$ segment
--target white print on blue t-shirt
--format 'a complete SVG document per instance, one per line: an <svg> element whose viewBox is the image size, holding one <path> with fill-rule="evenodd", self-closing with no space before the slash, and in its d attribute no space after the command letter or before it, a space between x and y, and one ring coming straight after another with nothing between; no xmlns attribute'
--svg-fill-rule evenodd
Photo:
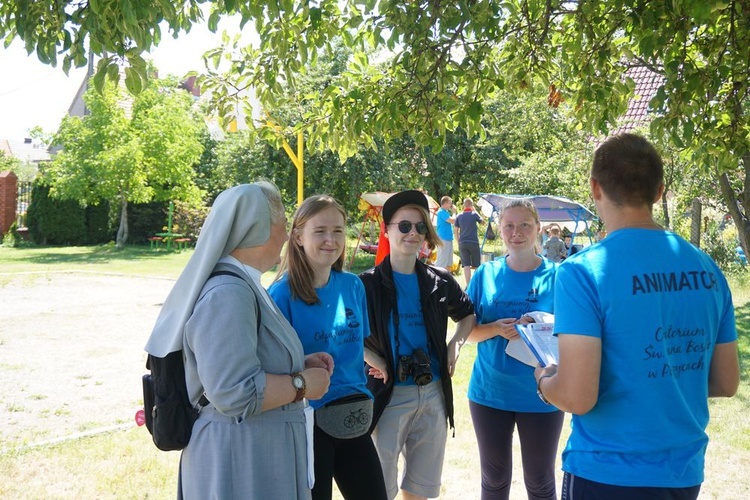
<svg viewBox="0 0 750 500"><path fill-rule="evenodd" d="M335 366L328 392L321 400L310 401L310 405L317 408L340 397L360 392L370 395L366 387L366 376L364 370L364 338L369 335L369 322L363 285L357 276L349 273L332 271L328 283L323 287L315 289L321 303L309 305L298 299L292 300L288 279L286 275L270 287L269 292L283 314L293 326L299 337L306 355L316 352L327 352L333 357Z"/></svg>

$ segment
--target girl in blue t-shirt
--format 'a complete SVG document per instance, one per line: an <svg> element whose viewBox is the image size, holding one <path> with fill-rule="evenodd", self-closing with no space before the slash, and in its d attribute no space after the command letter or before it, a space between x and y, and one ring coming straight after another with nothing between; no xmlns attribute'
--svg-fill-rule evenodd
<svg viewBox="0 0 750 500"><path fill-rule="evenodd" d="M435 498L439 496L448 427L454 427L453 389L451 380L460 349L474 326L473 307L469 298L449 271L424 264L416 258L425 243L430 249L440 242L430 220L428 200L423 192L415 190L405 190L390 196L382 206L385 235L390 244L390 254L379 264L360 275L366 289L371 336L366 339L366 360L368 364L368 386L375 396L375 411L376 423L372 435L380 458L388 496L391 500L397 497L400 489L402 499ZM457 324L452 340L448 341L448 318Z"/></svg>
<svg viewBox="0 0 750 500"><path fill-rule="evenodd" d="M314 451L315 484L311 492L313 500L330 500L332 496L332 480L335 479L339 490L345 499L362 499L383 500L387 496L378 455L370 435L365 413L372 414L371 394L367 388L364 367L364 338L370 334L364 287L357 276L342 271L346 244L346 216L343 208L332 196L316 195L303 201L294 216L285 255L277 279L268 290L281 311L295 329L306 353L324 351L333 357L335 365L328 393L319 400L309 402L315 408ZM338 416L343 418L338 425Z"/></svg>
<svg viewBox="0 0 750 500"><path fill-rule="evenodd" d="M508 255L479 267L471 281L467 292L474 303L477 323L468 340L479 342L468 393L470 409L480 452L482 499L505 499L509 497L512 472L512 449L514 428L519 430L525 484L529 498L542 499L556 499L554 466L564 413L540 400L536 392L534 368L505 353L508 342L518 337L515 324L529 322L527 314L534 311L554 313L554 279L557 265L538 255L536 245L541 228L537 210L529 200L515 198L502 208L499 219L502 236Z"/></svg>

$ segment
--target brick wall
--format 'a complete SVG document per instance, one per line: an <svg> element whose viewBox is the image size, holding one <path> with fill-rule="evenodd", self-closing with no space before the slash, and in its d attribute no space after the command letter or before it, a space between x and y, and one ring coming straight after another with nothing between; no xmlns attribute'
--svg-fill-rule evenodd
<svg viewBox="0 0 750 500"><path fill-rule="evenodd" d="M16 176L12 171L0 172L0 237L7 232L16 219L17 191L18 187Z"/></svg>

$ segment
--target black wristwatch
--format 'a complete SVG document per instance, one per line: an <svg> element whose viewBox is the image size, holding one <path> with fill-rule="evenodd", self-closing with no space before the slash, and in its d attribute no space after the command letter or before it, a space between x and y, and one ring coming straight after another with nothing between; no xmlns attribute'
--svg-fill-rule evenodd
<svg viewBox="0 0 750 500"><path fill-rule="evenodd" d="M301 373L298 372L291 374L292 380L292 384L296 391L296 396L293 402L297 402L302 401L305 395L306 391L306 382L304 378Z"/></svg>
<svg viewBox="0 0 750 500"><path fill-rule="evenodd" d="M543 393L541 389L541 384L542 380L546 378L549 378L553 375L543 375L538 379L537 384L537 394L543 403L548 404L546 405L551 405L551 404L546 398Z"/></svg>

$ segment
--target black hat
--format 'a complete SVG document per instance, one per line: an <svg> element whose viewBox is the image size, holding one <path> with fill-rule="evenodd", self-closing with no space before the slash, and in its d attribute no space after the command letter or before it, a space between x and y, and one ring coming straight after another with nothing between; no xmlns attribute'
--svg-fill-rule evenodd
<svg viewBox="0 0 750 500"><path fill-rule="evenodd" d="M415 190L406 190L394 194L387 199L384 204L382 210L383 219L386 224L390 223L391 219L397 210L406 205L417 205L429 212L429 208L427 198L421 191Z"/></svg>

